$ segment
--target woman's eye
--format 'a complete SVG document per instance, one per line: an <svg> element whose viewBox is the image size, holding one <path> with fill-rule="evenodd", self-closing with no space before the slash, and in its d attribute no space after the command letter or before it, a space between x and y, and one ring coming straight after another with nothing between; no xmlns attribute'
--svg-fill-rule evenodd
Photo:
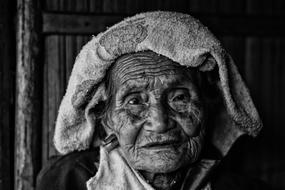
<svg viewBox="0 0 285 190"><path fill-rule="evenodd" d="M135 92L137 93L132 93L123 98L123 105L136 106L142 105L146 103L147 101L147 97L144 93L138 92L140 93Z"/></svg>
<svg viewBox="0 0 285 190"><path fill-rule="evenodd" d="M179 94L181 95L177 95L177 96L173 98L173 101L187 101L187 98L185 94Z"/></svg>
<svg viewBox="0 0 285 190"><path fill-rule="evenodd" d="M190 97L188 93L184 92L180 93L175 93L172 99L170 100L173 102L184 102L182 103L187 102L190 100Z"/></svg>
<svg viewBox="0 0 285 190"><path fill-rule="evenodd" d="M128 100L128 104L133 105L137 105L142 104L142 99L140 98L130 98L132 99Z"/></svg>

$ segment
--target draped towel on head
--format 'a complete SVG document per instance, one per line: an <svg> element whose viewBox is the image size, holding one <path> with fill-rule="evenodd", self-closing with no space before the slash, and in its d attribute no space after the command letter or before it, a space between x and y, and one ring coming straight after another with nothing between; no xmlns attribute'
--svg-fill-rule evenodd
<svg viewBox="0 0 285 190"><path fill-rule="evenodd" d="M66 93L61 103L56 123L54 138L55 146L60 153L65 154L75 150L82 150L88 148L93 138L98 132L95 124L88 120L88 116L91 107L96 109L96 104L105 99L100 90L98 89L108 69L115 59L124 54L148 50L167 57L176 62L187 67L197 68L200 72L217 72L218 80L215 85L219 90L222 101L221 109L217 109L214 116L216 118L211 130L211 142L219 151L224 156L239 136L246 134L254 136L258 134L262 126L261 121L247 89L231 57L224 49L219 42L210 31L197 20L188 15L174 12L164 12L158 11L139 14L129 18L111 27L106 31L97 35L84 46L76 59L69 81ZM210 55L215 61L205 61Z"/></svg>

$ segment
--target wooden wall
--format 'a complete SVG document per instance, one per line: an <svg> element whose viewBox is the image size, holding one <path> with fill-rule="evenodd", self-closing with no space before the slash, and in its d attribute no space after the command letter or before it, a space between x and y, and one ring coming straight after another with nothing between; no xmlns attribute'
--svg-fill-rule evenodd
<svg viewBox="0 0 285 190"><path fill-rule="evenodd" d="M58 155L52 144L52 139L57 110L62 97L76 56L83 44L91 38L91 34L97 33L126 15L132 15L139 12L155 10L165 10L176 11L193 14L212 29L233 57L250 90L264 122L264 129L258 139L242 138L233 149L227 159L228 163L226 168L261 179L273 186L281 189L285 188L285 164L285 131L283 118L285 113L285 70L285 33L281 26L284 22L278 22L284 15L285 2L281 0L277 1L245 0L238 1L216 0L152 0L148 1L130 0L85 0L81 1L63 0L46 0L44 8L45 12L56 12L63 15L54 18L53 24L44 26L45 37L44 50L45 55L44 70L44 81L43 146L42 152L44 164L51 155ZM61 27L55 22L70 12L70 16L65 18L66 22L72 20L77 17L80 23L66 24ZM82 27L83 31L72 29L74 25ZM81 23L90 24L89 28ZM100 18L95 16L104 16L105 20ZM73 13L80 13L83 18ZM95 20L90 19L93 15ZM99 21L95 22L97 17ZM111 16L113 19L108 20Z"/></svg>
<svg viewBox="0 0 285 190"><path fill-rule="evenodd" d="M37 88L41 90L40 94L41 118L42 122L36 131L38 131L37 137L29 137L36 144L35 139L40 140L38 148L33 150L32 155L36 152L40 152L41 158L33 157L33 173L27 180L33 187L36 174L39 170L39 165L45 164L50 157L58 154L52 144L52 140L55 122L59 105L65 90L75 58L84 44L100 31L104 31L107 27L127 16L146 11L159 10L177 11L194 15L210 28L218 37L233 57L251 92L252 96L264 122L264 128L259 137L254 139L245 137L238 141L225 160L225 167L240 173L261 179L277 189L285 189L285 123L283 119L285 115L285 68L285 30L283 18L285 14L285 1L281 0L266 1L262 0L241 0L237 1L219 0L76 0L46 0L41 2L42 20L42 32L40 32L42 45L39 46L42 57L39 70L41 77L37 84ZM15 129L15 113L16 81L15 77L16 69L16 37L14 25L17 1L37 2L34 0L0 0L0 106L0 189L21 189L13 185L18 174L13 174L17 169L14 161L20 159L14 153ZM17 130L21 127L18 123Z"/></svg>
<svg viewBox="0 0 285 190"><path fill-rule="evenodd" d="M14 35L13 14L15 13L14 4L13 2L7 0L3 1L0 0L0 190L9 189L13 189L13 158L14 120L14 101L13 97L14 93L14 83L15 61L16 63L15 54L15 42Z"/></svg>

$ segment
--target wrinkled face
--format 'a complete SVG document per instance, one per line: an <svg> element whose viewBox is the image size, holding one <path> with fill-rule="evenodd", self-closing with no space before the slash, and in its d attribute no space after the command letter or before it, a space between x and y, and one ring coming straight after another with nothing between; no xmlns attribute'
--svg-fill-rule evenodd
<svg viewBox="0 0 285 190"><path fill-rule="evenodd" d="M165 173L174 171L184 165L189 164L195 161L199 155L202 146L203 136L202 124L203 118L203 108L197 88L192 78L190 73L186 73L179 65L162 56L149 52L143 52L125 56L116 61L115 66L112 71L111 78L115 89L115 93L106 118L108 127L115 133L118 139L120 147L123 151L125 157L135 169L151 172Z"/></svg>

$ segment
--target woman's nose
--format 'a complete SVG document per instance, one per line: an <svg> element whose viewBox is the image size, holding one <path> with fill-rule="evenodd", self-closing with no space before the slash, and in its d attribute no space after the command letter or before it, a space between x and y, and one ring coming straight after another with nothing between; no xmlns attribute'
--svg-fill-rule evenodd
<svg viewBox="0 0 285 190"><path fill-rule="evenodd" d="M145 128L147 131L151 131L159 133L163 133L167 131L171 128L169 121L167 110L165 109L161 103L158 103L150 107L148 120L147 121Z"/></svg>

